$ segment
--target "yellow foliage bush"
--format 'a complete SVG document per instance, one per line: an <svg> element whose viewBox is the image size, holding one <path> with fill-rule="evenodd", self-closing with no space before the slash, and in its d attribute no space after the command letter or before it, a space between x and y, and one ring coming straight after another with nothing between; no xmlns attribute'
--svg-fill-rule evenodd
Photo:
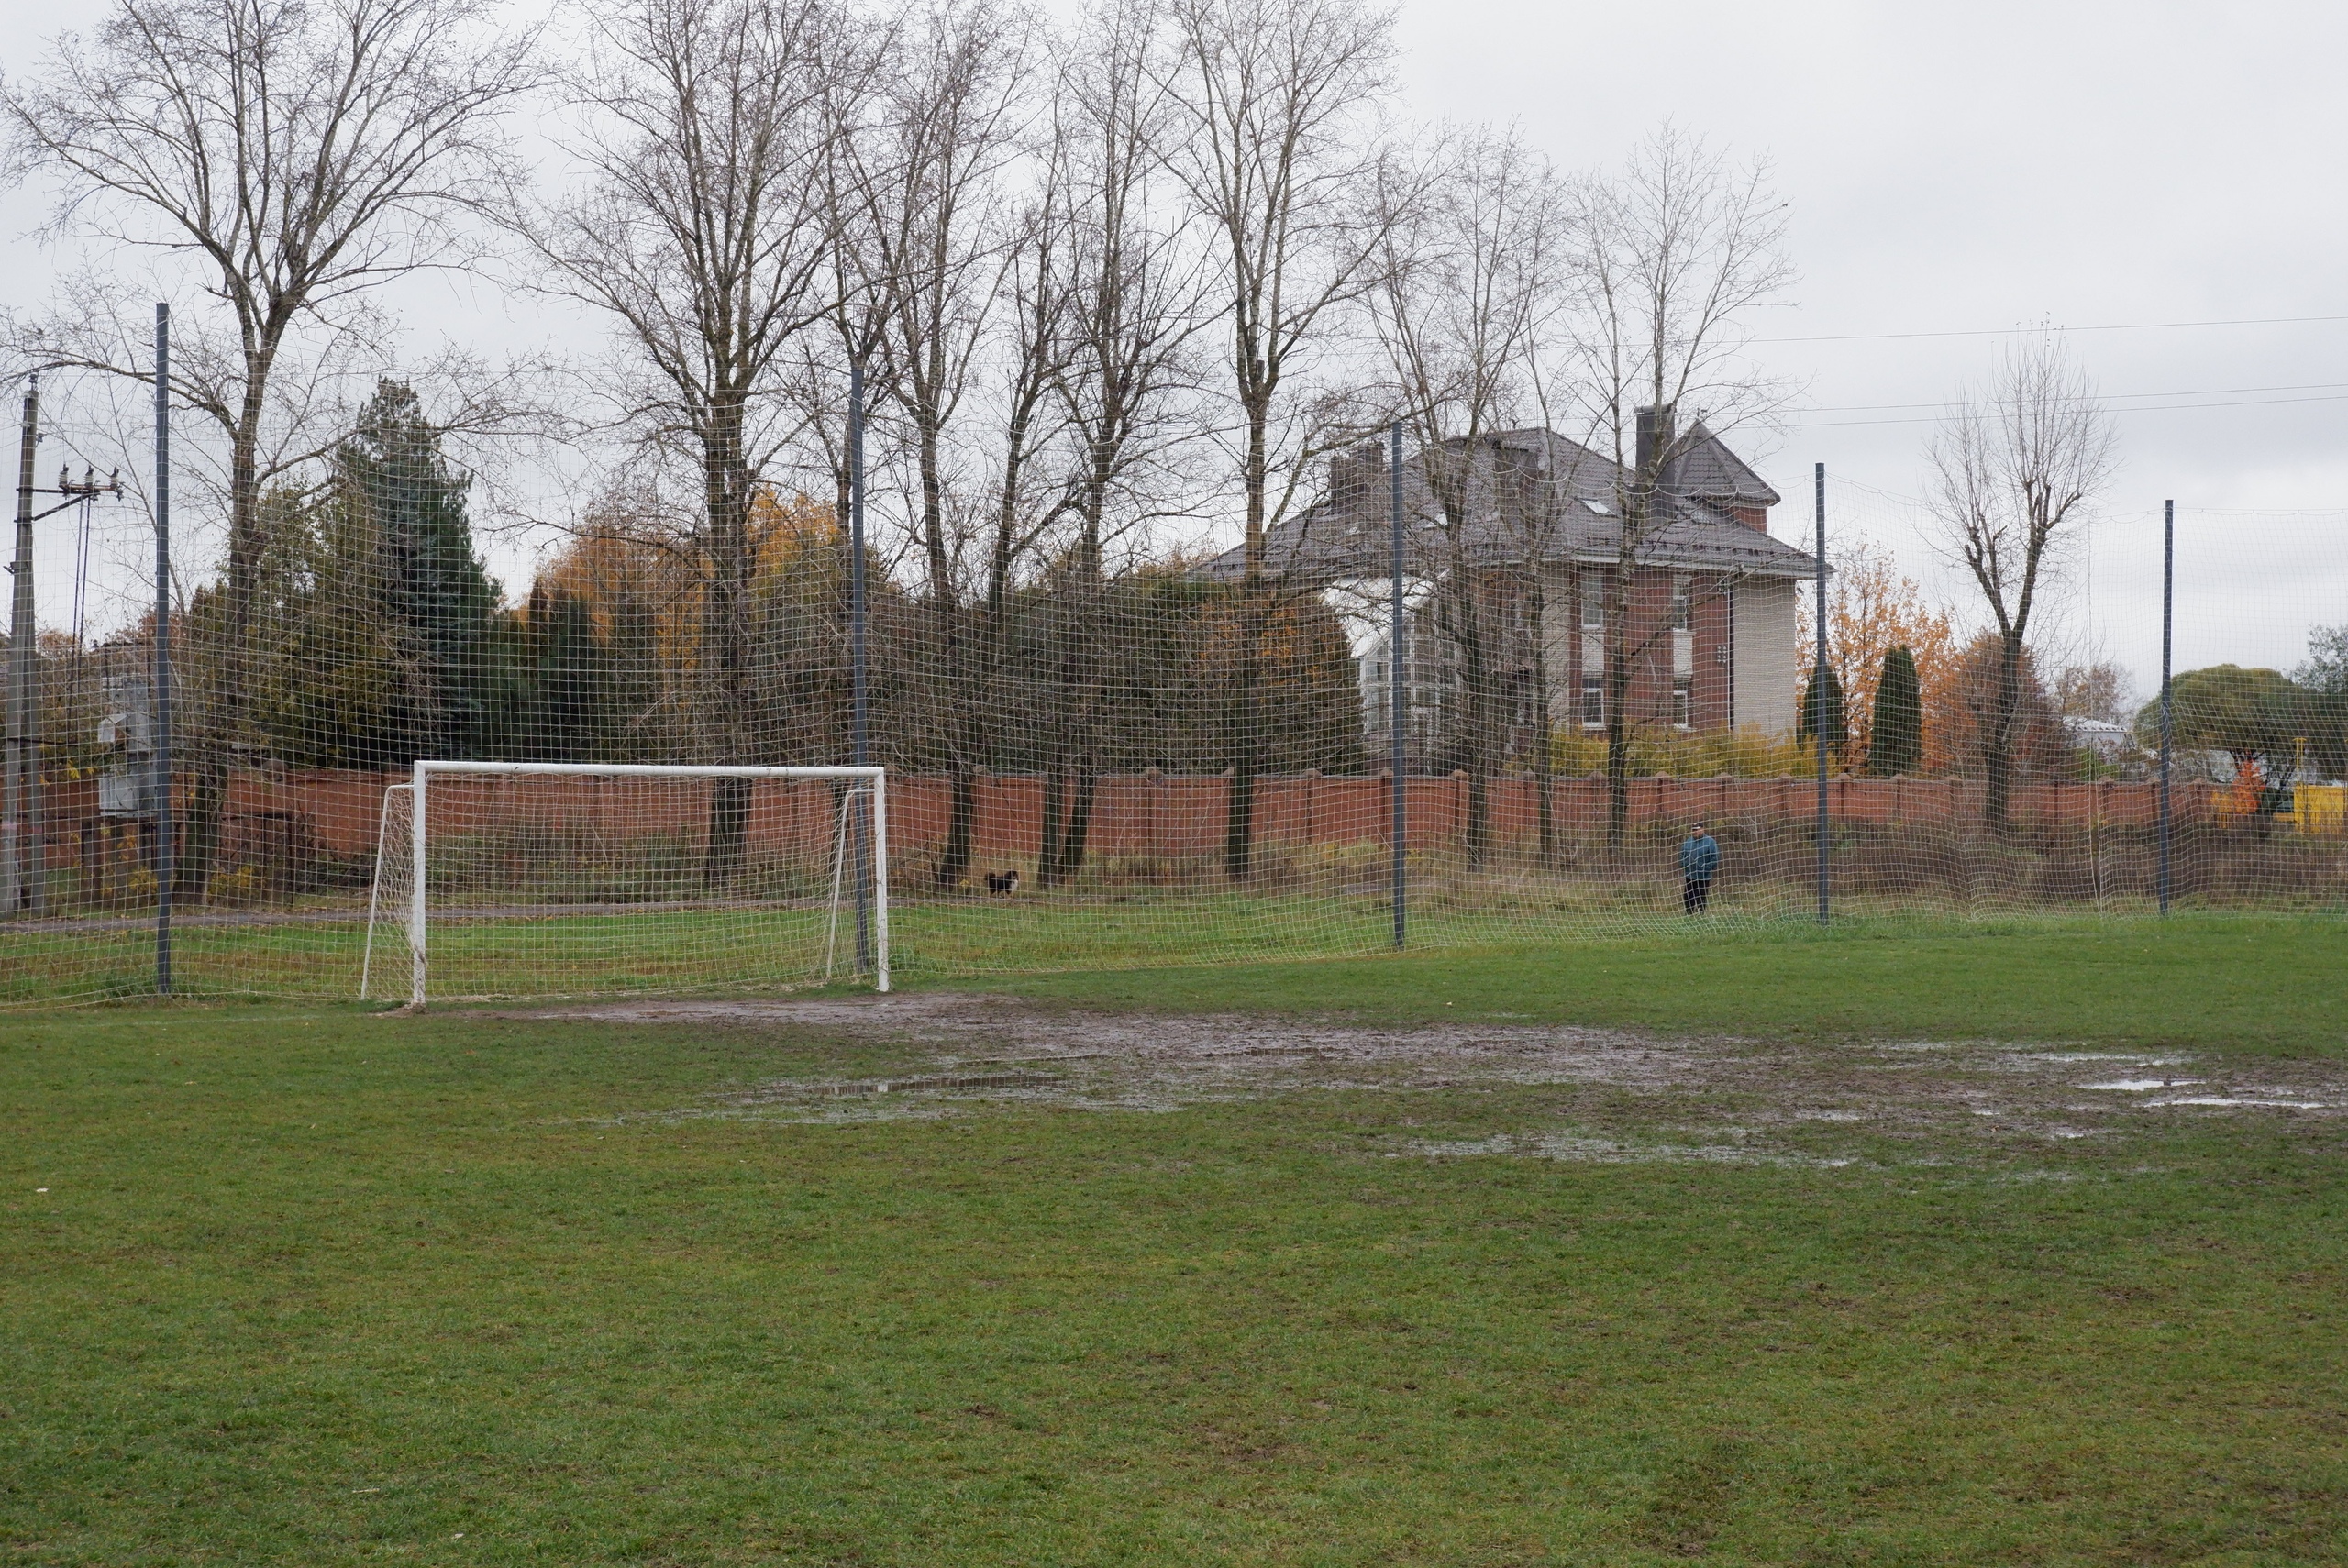
<svg viewBox="0 0 2348 1568"><path fill-rule="evenodd" d="M1634 734L1630 745L1630 772L1635 776L1668 775L1679 778L1713 778L1722 775L1747 778L1811 776L1816 767L1812 745L1747 725L1735 730L1700 734L1650 733ZM1588 776L1605 772L1608 749L1604 736L1561 729L1552 735L1551 769L1561 776Z"/></svg>

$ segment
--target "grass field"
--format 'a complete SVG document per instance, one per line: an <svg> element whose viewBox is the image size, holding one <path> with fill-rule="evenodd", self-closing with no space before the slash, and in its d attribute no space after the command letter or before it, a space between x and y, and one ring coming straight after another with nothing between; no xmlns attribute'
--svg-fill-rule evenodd
<svg viewBox="0 0 2348 1568"><path fill-rule="evenodd" d="M1696 1027L1791 1026L1805 1014L1831 1028L1875 1028L1882 1021L1849 1013L1850 1000L1884 996L1917 999L1899 981L1903 963L1949 1004L1937 1017L1966 1017L1971 990L2004 990L2036 1029L2093 1027L2092 1008L2108 1002L2142 1014L2144 993L2111 978L2148 973L2164 994L2181 970L2216 966L2198 1003L2232 986L2308 993L2348 937L2348 918L2337 913L2184 911L2166 921L2132 908L2104 912L1908 910L1845 898L1833 930L1821 933L1802 908L1755 901L1689 927L1675 910L1423 899L1411 919L1412 958L1390 969L1390 915L1377 898L1317 894L1137 896L1088 900L953 899L899 902L892 911L893 964L899 984L962 983L975 977L1069 976L1067 996L1110 997L1126 971L1198 969L1190 981L1168 975L1133 995L1171 1001L1243 988L1250 1007L1323 1006L1310 978L1251 986L1243 966L1269 960L1282 977L1295 960L1365 960L1359 971L1332 971L1348 995L1407 1007L1432 977L1447 1001L1500 1011L1542 1007L1539 987L1516 1001L1474 996L1445 978L1470 954L1514 958L1598 952L1623 954L1621 967L1582 966L1557 997L1582 1008L1619 992L1611 1018ZM819 980L828 938L824 910L766 905L497 920L449 911L434 918L430 992L434 999L779 989ZM359 996L367 928L346 911L201 912L174 929L174 988L183 997L345 999ZM154 984L152 928L130 922L0 924L0 1006L147 995ZM389 922L377 933L371 996L405 1000L408 950ZM1711 1006L1635 955L1641 951L1716 961ZM2054 981L2011 990L2017 963ZM1982 986L1965 959L1996 966L1997 987ZM2180 1027L2225 1026L2196 1006ZM2053 971L2037 956L2051 939L2064 954ZM852 944L846 920L836 938L844 955ZM1837 990L1845 967L1863 983Z"/></svg>
<svg viewBox="0 0 2348 1568"><path fill-rule="evenodd" d="M2194 914L2166 920L1844 921L1829 930L1798 924L1380 955L1312 963L1071 971L950 981L1088 1005L1333 1015L1376 1021L1532 1020L1686 1031L1814 1036L1958 1036L2182 1045L2271 1055L2348 1055L2348 922L2335 917Z"/></svg>
<svg viewBox="0 0 2348 1568"><path fill-rule="evenodd" d="M742 1089L920 1073L969 1049L834 1023L638 1023L217 1003L18 1011L0 1026L0 1301L9 1324L0 1420L0 1562L1265 1563L2310 1563L2348 1562L2348 1193L2336 1113L2114 1111L2087 1137L1926 1116L1899 1098L1929 1058L1873 1051L1866 1039L1983 1038L2192 1053L2196 1074L2327 1073L2347 1051L2337 922L2205 919L2167 927L1620 941L1562 949L999 979L1080 1028L1101 1009L1197 1010L1514 1026L1547 1021L1755 1035L1711 1088L1333 1074L1246 1093L1133 1110L938 1092L888 1118L740 1110ZM1865 1122L1790 1114L1836 1084L1890 1098ZM1765 1133L1768 1156L1700 1158L1732 1121ZM1562 1131L1596 1159L1512 1154Z"/></svg>

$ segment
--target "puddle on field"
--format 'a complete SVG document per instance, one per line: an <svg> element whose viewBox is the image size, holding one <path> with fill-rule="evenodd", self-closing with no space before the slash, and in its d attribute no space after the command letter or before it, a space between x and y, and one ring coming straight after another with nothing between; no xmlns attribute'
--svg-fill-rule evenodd
<svg viewBox="0 0 2348 1568"><path fill-rule="evenodd" d="M1840 1168L1860 1163L1854 1157L1821 1156L1773 1151L1740 1143L1691 1145L1665 1143L1638 1143L1587 1134L1553 1132L1500 1135L1476 1140L1453 1141L1409 1140L1389 1153L1389 1157L1457 1158L1501 1156L1609 1164L1657 1162Z"/></svg>
<svg viewBox="0 0 2348 1568"><path fill-rule="evenodd" d="M715 1089L692 1105L630 1112L628 1122L722 1118L816 1126L952 1117L1036 1109L1148 1112L1340 1091L1398 1094L1552 1089L1558 1114L1584 1130L1533 1132L1403 1151L1432 1158L1489 1154L1581 1161L1667 1160L1812 1167L1898 1163L1896 1140L1958 1139L1985 1152L2121 1135L2205 1110L2302 1118L2348 1114L2348 1064L2258 1061L2255 1077L2231 1076L2232 1063L2187 1055L1940 1041L1794 1044L1511 1023L1402 1028L1249 1016L1098 1014L1047 1008L1000 996L923 992L813 1000L656 1001L538 1010L509 1016L713 1028L786 1029L903 1052L902 1071L860 1078L780 1077ZM1656 1141L1602 1130L1611 1121L1652 1125L1659 1117L1670 1125L1735 1125L1733 1140ZM2071 1081L2084 1066L2113 1073L2086 1085Z"/></svg>
<svg viewBox="0 0 2348 1568"><path fill-rule="evenodd" d="M2110 1063L2145 1067L2184 1065L2190 1059L2182 1055L2102 1052L2024 1052L2017 1054L2029 1060L2067 1065L2099 1063Z"/></svg>

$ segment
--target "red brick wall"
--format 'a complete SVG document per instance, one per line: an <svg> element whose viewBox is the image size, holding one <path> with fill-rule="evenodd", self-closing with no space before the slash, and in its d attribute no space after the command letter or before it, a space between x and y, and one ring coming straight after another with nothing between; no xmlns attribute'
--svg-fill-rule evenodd
<svg viewBox="0 0 2348 1568"><path fill-rule="evenodd" d="M431 786L435 822L455 828L527 820L553 830L695 838L705 825L706 802L698 791L616 781L593 785L548 778L443 779ZM1088 847L1097 856L1209 859L1221 854L1227 779L1219 776L1113 775L1101 780ZM281 813L299 821L323 853L348 858L373 852L383 790L407 776L334 771L233 777L224 836L233 847L241 824ZM1384 778L1301 776L1259 779L1256 805L1258 842L1268 848L1385 842L1390 796ZM1631 783L1632 823L1750 826L1811 820L1816 805L1813 780L1641 778ZM1838 778L1829 783L1832 818L1851 823L1959 825L1981 821L1983 788L1977 781ZM2019 787L2012 810L2023 824L2147 826L2158 820L2156 785L2110 782ZM981 868L1032 865L1042 835L1042 779L1034 776L983 776L979 783L976 860ZM748 834L752 847L825 853L832 829L830 790L821 781L763 785L755 797ZM903 775L890 780L891 836L897 857L917 857L945 841L950 792L943 776ZM1460 843L1466 828L1467 781L1459 776L1407 780L1412 841L1431 850ZM50 865L62 868L79 864L82 825L95 816L94 780L51 785L44 797ZM1535 784L1526 777L1495 779L1489 790L1494 834L1502 845L1530 845L1535 834ZM1607 812L1603 779L1580 777L1552 781L1552 812L1567 832L1596 832ZM2174 786L2175 812L2180 822L2212 818L2222 788L2197 783Z"/></svg>

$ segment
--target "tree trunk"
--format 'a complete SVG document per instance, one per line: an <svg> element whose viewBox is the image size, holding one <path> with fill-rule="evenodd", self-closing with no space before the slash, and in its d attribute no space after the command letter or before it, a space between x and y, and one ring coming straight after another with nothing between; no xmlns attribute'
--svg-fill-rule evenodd
<svg viewBox="0 0 2348 1568"><path fill-rule="evenodd" d="M1235 884L1247 882L1253 872L1255 786L1260 760L1259 704L1260 659L1254 593L1241 622L1242 646L1235 676L1235 688L1227 713L1225 745L1228 777L1224 859L1226 879Z"/></svg>
<svg viewBox="0 0 2348 1568"><path fill-rule="evenodd" d="M748 762L743 726L749 700L746 679L748 662L747 613L752 564L749 534L749 480L743 451L744 400L738 392L722 392L713 402L703 443L709 573L704 597L702 645L715 705L702 714L706 740L729 765ZM743 869L753 780L723 777L715 780L710 797L703 872L704 887L714 889L730 884Z"/></svg>
<svg viewBox="0 0 2348 1568"><path fill-rule="evenodd" d="M1047 861L1039 867L1038 885L1047 887L1074 881L1081 870L1091 796L1099 666L1097 643L1102 609L1100 527L1110 477L1105 451L1096 443L1093 471L1089 475L1080 511L1084 525L1069 590L1060 596L1059 654L1056 673L1055 736L1047 761L1045 820Z"/></svg>
<svg viewBox="0 0 2348 1568"><path fill-rule="evenodd" d="M1227 797L1224 861L1226 878L1235 884L1250 880L1253 871L1255 785L1261 759L1261 641L1266 629L1265 535L1267 517L1268 403L1263 398L1250 398L1246 409L1248 430L1245 472L1246 507L1245 571L1240 657L1236 667L1225 753L1232 779Z"/></svg>
<svg viewBox="0 0 2348 1568"><path fill-rule="evenodd" d="M1527 618L1532 630L1532 700L1534 726L1532 768L1535 791L1535 812L1539 865L1545 869L1556 869L1559 861L1552 797L1552 739L1551 694L1546 658L1545 591L1537 562L1527 575Z"/></svg>
<svg viewBox="0 0 2348 1568"><path fill-rule="evenodd" d="M1098 772L1089 757L1078 758L1070 781L1071 787L1067 822L1062 840L1063 880L1073 882L1080 875L1087 850L1090 826L1097 796Z"/></svg>
<svg viewBox="0 0 2348 1568"><path fill-rule="evenodd" d="M948 831L936 875L936 885L949 890L963 886L967 881L974 850L975 824L977 811L977 769L959 756L952 761L949 767L951 797Z"/></svg>
<svg viewBox="0 0 2348 1568"><path fill-rule="evenodd" d="M1632 673L1628 623L1629 569L1618 569L1607 592L1607 623L1605 630L1606 672L1604 727L1607 741L1608 844L1610 850L1620 850L1625 843L1629 823L1630 729L1627 712Z"/></svg>
<svg viewBox="0 0 2348 1568"><path fill-rule="evenodd" d="M257 595L262 545L258 487L258 433L272 354L254 351L247 355L246 392L231 437L230 538L226 605L215 681L193 730L193 781L184 834L176 858L174 898L196 904L205 900L221 846L221 823L235 748L243 733L251 679L250 654L253 606Z"/></svg>
<svg viewBox="0 0 2348 1568"><path fill-rule="evenodd" d="M1487 868L1492 849L1488 785L1497 767L1490 659L1473 575L1463 566L1454 566L1453 576L1456 583L1453 638L1461 658L1462 765L1468 776L1466 840L1467 866L1473 872Z"/></svg>
<svg viewBox="0 0 2348 1568"><path fill-rule="evenodd" d="M2010 635L2001 637L1996 690L1994 694L1992 720L1985 748L1985 819L1991 831L2002 834L2010 827L2015 730L2021 702L2021 647L2019 638Z"/></svg>
<svg viewBox="0 0 2348 1568"><path fill-rule="evenodd" d="M1042 781L1042 820L1037 858L1036 884L1039 889L1051 888L1061 880L1064 759L1057 749L1047 756Z"/></svg>

